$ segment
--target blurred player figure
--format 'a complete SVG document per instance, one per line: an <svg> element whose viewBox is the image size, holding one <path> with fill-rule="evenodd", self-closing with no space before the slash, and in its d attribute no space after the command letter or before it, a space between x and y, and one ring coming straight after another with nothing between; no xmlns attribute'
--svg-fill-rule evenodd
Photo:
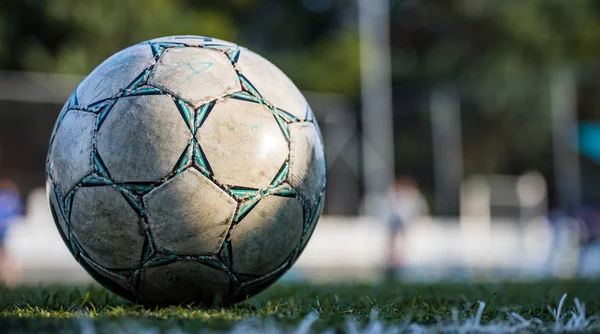
<svg viewBox="0 0 600 334"><path fill-rule="evenodd" d="M428 205L415 180L410 177L404 176L396 179L390 187L388 191L388 197L390 204L389 229L387 275L392 276L403 264L404 231L418 218L429 214L429 210Z"/></svg>
<svg viewBox="0 0 600 334"><path fill-rule="evenodd" d="M22 205L18 189L15 183L8 179L0 179L0 285L13 286L18 282L18 269L17 265L9 256L6 249L6 244L9 227L22 213Z"/></svg>

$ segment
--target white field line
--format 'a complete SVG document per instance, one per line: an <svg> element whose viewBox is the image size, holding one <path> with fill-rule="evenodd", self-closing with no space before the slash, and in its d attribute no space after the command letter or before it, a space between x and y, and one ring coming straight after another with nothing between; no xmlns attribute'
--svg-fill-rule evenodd
<svg viewBox="0 0 600 334"><path fill-rule="evenodd" d="M554 322L544 322L537 318L527 319L515 312L510 313L507 320L495 320L483 324L481 320L486 304L481 301L475 315L471 318L461 319L455 310L450 321L439 320L436 325L422 325L406 321L394 324L387 323L379 320L377 310L372 310L369 323L363 327L352 317L347 319L345 325L345 332L349 334L386 334L409 333L516 333L525 331L546 332L575 332L596 331L600 330L600 315L586 317L585 306L578 298L574 299L575 309L568 311L562 309L567 296L564 293L556 310L549 307L547 308L554 318ZM261 333L270 334L289 333L291 328L280 327L273 321L261 322L256 319L245 319L235 326L230 333L237 334L247 333L252 334L257 334ZM309 334L313 324L319 319L316 311L307 316L297 328L291 330L295 334ZM325 330L324 334L334 333L334 330Z"/></svg>
<svg viewBox="0 0 600 334"><path fill-rule="evenodd" d="M483 324L481 319L486 306L485 302L479 302L478 310L473 317L461 318L457 311L453 311L451 319L440 319L436 325L423 325L400 319L397 323L379 320L377 309L372 309L369 322L362 327L354 317L346 318L344 332L350 334L389 334L412 333L418 334L439 333L512 333L533 332L552 333L600 331L600 314L586 318L585 305L578 298L574 298L574 308L570 310L563 310L567 295L563 294L556 310L548 306L548 310L553 317L555 321L545 322L537 318L527 319L515 312L508 313L506 320L493 320ZM312 328L320 316L316 310L306 316L296 328L283 325L272 319L264 321L257 318L248 318L239 322L229 331L218 331L213 333L248 334L278 334L282 333L305 334L316 333ZM173 328L164 332L156 328L149 327L134 322L124 325L112 324L113 328L108 328L111 333L180 334L193 334L178 328ZM93 321L87 317L79 319L81 333L88 334L97 334L96 327ZM320 332L324 334L335 334L334 330L330 329Z"/></svg>

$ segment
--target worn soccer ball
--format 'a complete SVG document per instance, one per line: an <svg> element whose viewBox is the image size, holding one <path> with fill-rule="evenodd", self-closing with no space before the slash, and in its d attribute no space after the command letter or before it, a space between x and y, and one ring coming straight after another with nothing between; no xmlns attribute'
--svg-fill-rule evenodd
<svg viewBox="0 0 600 334"><path fill-rule="evenodd" d="M309 240L322 211L326 178L322 138L316 120L305 98L287 76L271 63L252 51L228 42L200 36L175 36L155 39L126 48L107 59L80 83L61 111L51 137L46 166L49 202L56 225L65 243L78 262L102 285L130 300L150 304L231 304L261 291L280 277L296 260Z"/></svg>

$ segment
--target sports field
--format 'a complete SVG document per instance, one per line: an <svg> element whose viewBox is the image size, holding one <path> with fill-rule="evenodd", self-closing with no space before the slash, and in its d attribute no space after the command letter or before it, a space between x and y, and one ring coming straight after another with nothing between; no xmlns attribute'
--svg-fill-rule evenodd
<svg viewBox="0 0 600 334"><path fill-rule="evenodd" d="M209 309L193 306L161 308L146 308L132 304L97 286L83 287L56 286L36 287L23 287L12 290L0 288L0 333L188 333L209 332L262 333L318 333L327 332L370 333L430 332L453 332L586 331L600 331L600 320L596 314L600 314L600 281L547 281L524 283L449 283L429 285L406 284L396 281L388 281L378 284L317 285L306 283L279 283L256 297L232 307Z"/></svg>

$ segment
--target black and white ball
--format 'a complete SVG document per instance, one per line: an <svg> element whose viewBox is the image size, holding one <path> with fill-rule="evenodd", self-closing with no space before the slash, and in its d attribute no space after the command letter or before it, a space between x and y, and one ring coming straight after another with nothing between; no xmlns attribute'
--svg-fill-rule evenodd
<svg viewBox="0 0 600 334"><path fill-rule="evenodd" d="M52 133L46 167L48 196L55 222L67 246L78 261L99 283L130 300L151 304L231 304L261 291L283 274L299 256L309 239L323 209L326 171L322 140L316 120L305 98L287 76L271 63L252 51L224 41L198 36L174 36L147 41L122 50L106 60L81 82L63 108Z"/></svg>

